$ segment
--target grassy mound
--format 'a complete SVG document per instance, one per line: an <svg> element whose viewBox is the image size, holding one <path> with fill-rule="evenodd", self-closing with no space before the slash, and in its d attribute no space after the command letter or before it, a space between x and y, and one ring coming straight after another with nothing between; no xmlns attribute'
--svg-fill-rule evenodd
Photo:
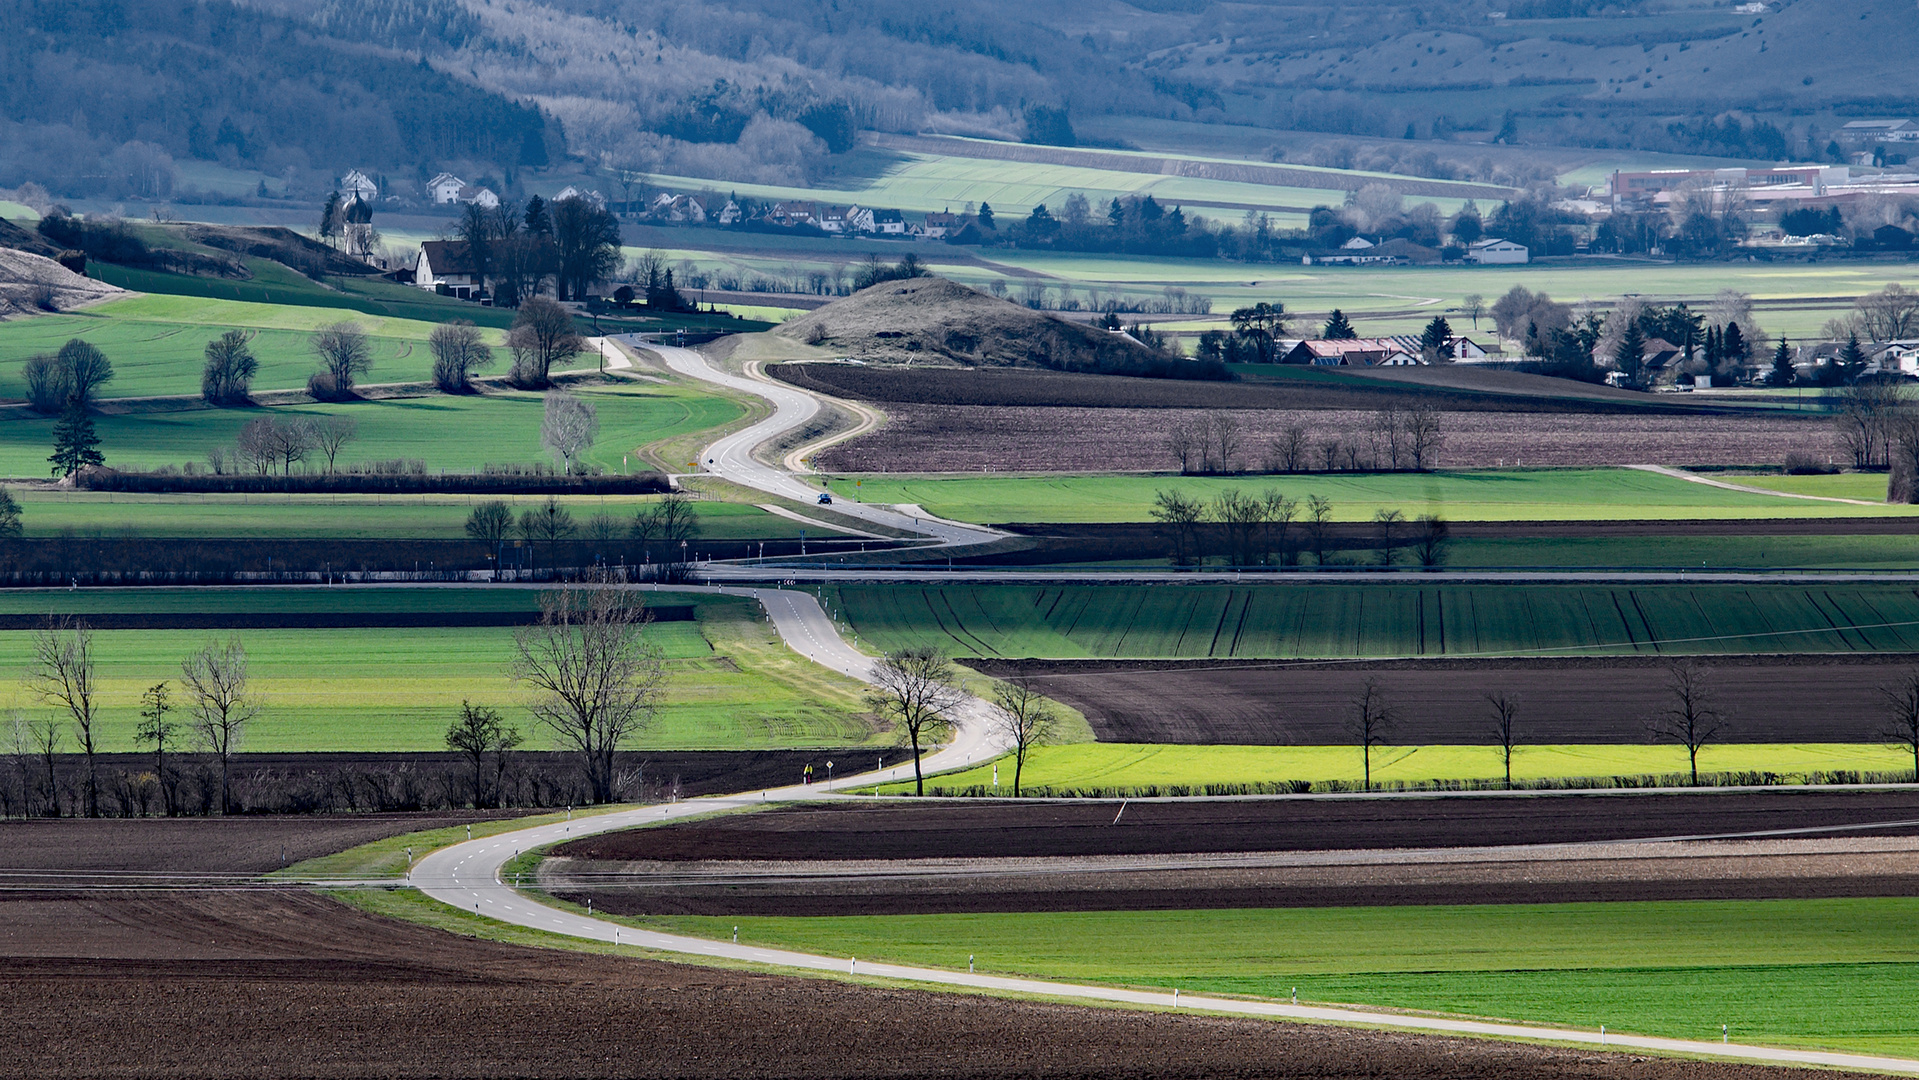
<svg viewBox="0 0 1919 1080"><path fill-rule="evenodd" d="M879 362L977 366L1020 366L1068 371L1178 378L1229 378L1223 367L1158 354L1126 335L1059 319L936 276L879 283L780 326L775 335Z"/></svg>

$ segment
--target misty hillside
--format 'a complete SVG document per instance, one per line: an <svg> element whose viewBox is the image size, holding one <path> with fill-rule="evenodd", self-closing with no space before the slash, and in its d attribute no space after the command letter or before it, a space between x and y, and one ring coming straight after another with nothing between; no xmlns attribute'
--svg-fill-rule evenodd
<svg viewBox="0 0 1919 1080"><path fill-rule="evenodd" d="M441 167L506 174L567 156L594 168L800 185L833 173L863 131L961 134L1032 142L1129 144L1127 123L1170 120L1361 136L1630 148L1764 160L1820 156L1834 126L1858 115L1902 114L1919 27L1910 0L1779 0L1763 15L1737 12L1730 0L1235 0L948 0L936 5L900 0L236 0L24 0L1 7L0 185L33 179L62 192L151 197L157 161L200 159L312 184L356 166L423 178Z"/></svg>

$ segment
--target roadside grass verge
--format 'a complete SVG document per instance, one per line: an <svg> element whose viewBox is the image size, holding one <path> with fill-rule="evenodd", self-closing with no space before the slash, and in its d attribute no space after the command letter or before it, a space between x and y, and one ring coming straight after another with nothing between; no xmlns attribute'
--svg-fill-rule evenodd
<svg viewBox="0 0 1919 1080"><path fill-rule="evenodd" d="M1328 658L1919 652L1919 595L1906 585L1845 583L1826 586L1755 584L1702 585L1408 584L1350 583L1332 579L1303 586L1270 583L1127 586L920 585L840 585L834 607L874 652L929 645L961 658Z"/></svg>
<svg viewBox="0 0 1919 1080"><path fill-rule="evenodd" d="M1358 746L1203 746L1088 742L1034 747L1022 774L1022 793L1029 797L1146 797L1359 791L1364 771ZM1849 743L1730 743L1705 746L1700 753L1701 781L1708 784L1905 783L1913 780L1912 754L1902 747ZM1673 745L1559 744L1519 746L1514 755L1513 772L1515 787L1551 789L1675 787L1690 783L1686 750ZM1371 773L1375 790L1495 790L1503 787L1503 766L1498 746L1437 745L1374 748ZM1002 759L932 779L926 789L931 796L1011 796L1012 758ZM881 786L883 794L912 794L911 782Z"/></svg>
<svg viewBox="0 0 1919 1080"><path fill-rule="evenodd" d="M741 941L824 954L964 970L970 955L982 972L1286 999L1296 985L1302 1000L1474 1015L1534 1023L1696 1039L1717 1039L1723 1022L1737 1041L1911 1055L1919 1052L1906 1004L1919 989L1919 949L1905 929L1919 914L1919 898L1661 902L828 917L655 917L620 920L649 928L718 939L738 925Z"/></svg>
<svg viewBox="0 0 1919 1080"><path fill-rule="evenodd" d="M389 879L398 883L409 870L408 849L415 863L436 849L468 840L468 827L451 826L393 836L342 851L303 861L265 875L267 880L346 879L368 880ZM470 826L471 838L477 839L568 820L567 811L513 816L474 822ZM576 819L633 808L622 803L576 809L570 812Z"/></svg>
<svg viewBox="0 0 1919 1080"><path fill-rule="evenodd" d="M526 693L506 676L515 631L507 626L454 628L252 629L236 632L249 654L252 687L266 708L247 728L244 750L255 752L416 752L445 750L444 734L465 699L499 708L529 738L527 749L547 749L547 738L520 709ZM644 632L668 657L669 676L662 705L653 726L631 744L635 750L749 749L890 744L891 734L878 732L864 706L860 685L791 654L751 600L664 594L660 602L697 604L698 622L658 622ZM178 679L180 659L224 632L205 630L101 630L92 634L99 673L97 739L104 752L131 752L141 693L153 684ZM32 633L25 631L0 631L0 670L24 670L31 657ZM0 707L38 708L18 684L0 691ZM219 610L209 605L178 593L163 598L171 610ZM44 611L31 601L69 594L41 592L18 602L28 612ZM117 597L94 610L130 610ZM524 590L525 602L534 603L536 590Z"/></svg>
<svg viewBox="0 0 1919 1080"><path fill-rule="evenodd" d="M1180 491L1204 501L1229 488L1253 495L1271 488L1304 504L1314 494L1331 501L1334 521L1369 522L1379 510L1400 510L1408 520L1431 512L1451 521L1581 521L1800 518L1914 515L1919 507L1818 502L1722 489L1641 470L1599 468L1197 477L1170 475L1081 475L911 476L871 474L835 476L832 486L837 496L874 503L916 503L937 516L978 523L1148 523L1158 491Z"/></svg>

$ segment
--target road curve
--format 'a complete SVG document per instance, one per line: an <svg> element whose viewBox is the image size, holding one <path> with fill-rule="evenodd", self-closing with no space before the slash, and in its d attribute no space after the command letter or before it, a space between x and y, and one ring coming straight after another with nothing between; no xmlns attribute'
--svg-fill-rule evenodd
<svg viewBox="0 0 1919 1080"><path fill-rule="evenodd" d="M846 797L874 784L910 778L910 764L808 786L795 786L642 808L530 828L457 844L431 853L414 866L407 882L437 901L501 922L560 935L681 954L795 969L829 971L948 987L1038 995L1081 1002L1198 1010L1211 1013L1513 1039L1538 1040L1780 1064L1809 1065L1885 1073L1919 1074L1919 1060L1827 1051L1788 1049L1332 1008L1123 989L874 962L668 934L628 927L542 904L501 879L504 866L522 852L579 837L769 803ZM707 591L758 598L784 639L803 655L853 678L867 679L873 660L847 645L814 598L793 590L687 586L683 591ZM958 714L954 741L924 762L928 770L955 767L999 752L983 721L984 704L973 699Z"/></svg>
<svg viewBox="0 0 1919 1080"><path fill-rule="evenodd" d="M685 376L765 399L774 405L773 414L706 447L701 465L705 471L750 488L809 504L815 501L824 489L791 473L765 464L753 457L753 450L764 443L801 427L821 411L818 399L808 392L769 380L756 380L721 372L694 350L648 343L645 347L660 354L670 369ZM1000 534L984 528L901 513L889 508L840 500L832 506L836 513L902 531L932 537L948 548L987 544L1000 538ZM639 346L638 338L627 338L628 344Z"/></svg>

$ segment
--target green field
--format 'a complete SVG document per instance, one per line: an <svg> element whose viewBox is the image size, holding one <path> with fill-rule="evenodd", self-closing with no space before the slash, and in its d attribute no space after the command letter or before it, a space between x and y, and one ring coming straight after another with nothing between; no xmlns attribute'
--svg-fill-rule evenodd
<svg viewBox="0 0 1919 1080"><path fill-rule="evenodd" d="M435 393L357 402L242 409L205 409L101 415L94 419L108 466L125 469L205 463L205 454L217 447L231 448L241 427L258 417L347 416L357 421L357 436L340 451L339 465L404 458L424 461L430 471L474 472L484 464L553 461L540 442L544 404L538 392L502 391L452 397ZM596 407L600 425L597 441L581 458L611 473L648 471L638 449L657 441L707 430L736 421L745 411L734 401L679 384L620 381L575 390ZM45 477L55 418L16 415L0 422L0 476Z"/></svg>
<svg viewBox="0 0 1919 1080"><path fill-rule="evenodd" d="M354 321L368 333L373 350L373 367L362 383L417 382L430 378L432 359L425 344L436 323L413 318L371 315L337 308L150 294L113 301L80 312L0 322L0 397L19 399L26 394L17 363L34 354L55 351L70 338L82 338L100 348L114 365L115 378L102 389L105 398L198 394L206 344L232 328L246 331L261 368L254 385L259 390L303 388L318 365L308 346L312 330L337 322ZM496 330L487 335L504 367L503 335Z"/></svg>
<svg viewBox="0 0 1919 1080"><path fill-rule="evenodd" d="M1399 509L1410 519L1432 512L1452 521L1575 521L1791 518L1850 516L1901 516L1919 514L1918 507L1819 502L1722 489L1636 469L1595 469L1480 470L1421 473L1327 474L1204 478L1163 475L1085 475L906 476L869 474L834 479L832 487L839 496L873 503L915 503L936 516L981 523L1147 522L1158 491L1180 491L1205 500L1228 488L1252 494L1275 488L1304 505L1311 494L1330 499L1336 521L1368 521L1381 509Z"/></svg>
<svg viewBox="0 0 1919 1080"><path fill-rule="evenodd" d="M1651 545L1643 539L1587 538L1463 539L1448 544L1445 567L1459 570L1481 568L1590 568L1896 570L1919 569L1919 544L1910 536L1721 536L1663 536ZM1165 567L1163 559L1154 568Z"/></svg>
<svg viewBox="0 0 1919 1080"><path fill-rule="evenodd" d="M1357 787L1364 777L1362 756L1357 746L1173 746L1149 744L1078 743L1034 748L1021 775L1023 795L1067 797L1204 793L1209 785L1224 793L1281 791L1288 783ZM1793 782L1837 772L1912 775L1912 755L1903 748L1864 744L1822 743L1814 744L1723 744L1702 748L1699 765L1702 774L1770 773ZM1525 745L1514 755L1514 783L1621 777L1676 777L1678 785L1690 782L1689 762L1682 745ZM1389 788L1433 782L1502 782L1504 773L1499 747L1442 745L1374 748L1372 783ZM993 764L940 776L927 794L993 794ZM999 761L1000 790L1011 795L1012 762L1004 758ZM891 793L911 794L912 784L890 786Z"/></svg>
<svg viewBox="0 0 1919 1080"><path fill-rule="evenodd" d="M1905 1056L1919 1053L1909 1005L1919 990L1919 948L1908 929L1919 916L1919 898L1814 900L1720 901L833 917L662 917L624 920L630 924L712 938L728 937L737 924L741 941L830 955L964 970L970 955L982 971L1071 981L1283 998L1296 986L1302 1001L1345 1003L1492 1017L1524 1022L1693 1039L1717 1039L1724 1023L1737 1042L1835 1047Z"/></svg>
<svg viewBox="0 0 1919 1080"><path fill-rule="evenodd" d="M242 749L256 752L443 750L443 734L464 699L497 706L529 735L529 749L547 749L547 741L518 706L524 695L506 676L514 630L491 628L248 630L236 632L248 651L253 688L266 706L263 715L249 726ZM785 648L749 600L699 598L699 622L659 622L645 632L671 660L666 699L654 726L633 745L639 749L754 749L788 746L843 746L881 739L862 715L860 686L800 659ZM105 630L93 632L101 705L101 750L130 751L140 695L149 685L179 677L179 660L213 636L205 630ZM24 673L31 655L31 632L0 631L0 672ZM193 610L217 610L217 592L169 592L157 602ZM16 679L0 682L0 709L42 710ZM498 590L478 594L508 608L532 602L535 592ZM75 604L128 610L114 594L73 594ZM272 602L273 593L226 593L241 611ZM352 610L356 607L318 607L333 594L322 590L297 593L312 610ZM16 603L26 612L65 593L24 594ZM370 601L341 589L348 603L392 611L393 600ZM453 603L435 595L425 602L435 607Z"/></svg>
<svg viewBox="0 0 1919 1080"><path fill-rule="evenodd" d="M397 539L466 539L464 525L474 505L492 497L483 495L338 495L233 494L149 495L36 489L18 493L27 537L55 537L70 531L80 538L159 537ZM746 540L795 538L808 527L746 504L702 500L694 509L701 530L691 549L697 554L701 540ZM659 500L657 496L559 496L555 499L572 513L583 543L588 520L599 514L612 515L624 530L641 507ZM545 502L546 496L511 495L499 497L518 511ZM812 537L831 535L822 527L811 527Z"/></svg>
<svg viewBox="0 0 1919 1080"><path fill-rule="evenodd" d="M1026 658L1258 658L1850 652L1919 652L1919 594L1907 586L1698 585L1690 586L1356 584L1333 582L1302 585L1000 586L840 585L835 608L874 651L929 644L958 656Z"/></svg>

